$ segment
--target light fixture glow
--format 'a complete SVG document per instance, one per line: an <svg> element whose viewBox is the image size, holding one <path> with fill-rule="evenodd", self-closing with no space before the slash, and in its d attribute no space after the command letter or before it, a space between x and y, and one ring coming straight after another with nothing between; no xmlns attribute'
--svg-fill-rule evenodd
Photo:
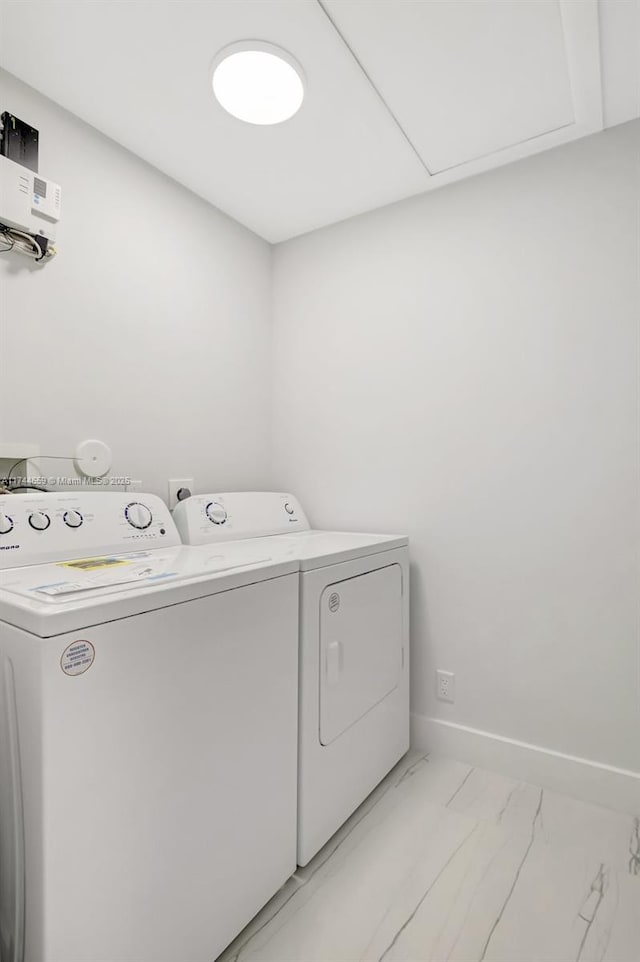
<svg viewBox="0 0 640 962"><path fill-rule="evenodd" d="M301 106L304 96L304 87L301 68L288 53L273 45L257 41L244 41L226 48L215 58L212 81L214 94L221 105L228 113L245 122L257 125L268 125L281 123L294 115Z"/></svg>

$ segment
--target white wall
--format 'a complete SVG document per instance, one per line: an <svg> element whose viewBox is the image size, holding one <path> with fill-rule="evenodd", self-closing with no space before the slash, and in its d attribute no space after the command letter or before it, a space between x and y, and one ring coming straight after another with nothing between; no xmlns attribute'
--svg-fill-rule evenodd
<svg viewBox="0 0 640 962"><path fill-rule="evenodd" d="M297 492L317 525L410 533L414 563L412 617L413 711L640 772L640 698L638 628L638 224L637 187L640 123L633 123L499 170L296 239L275 248L274 477L276 486ZM434 700L435 667L457 673L456 705Z"/></svg>
<svg viewBox="0 0 640 962"><path fill-rule="evenodd" d="M0 257L0 441L37 441L41 454L73 454L77 442L91 436L109 442L114 452L113 474L142 478L143 487L166 497L168 477L194 476L200 490L251 487L266 484L269 440L270 248L265 242L4 71L0 75L0 109L10 110L40 130L40 171L63 186L63 214L58 237L59 256L39 268L18 253ZM41 461L44 475L69 474L69 463ZM172 136L172 120L167 118L167 137Z"/></svg>

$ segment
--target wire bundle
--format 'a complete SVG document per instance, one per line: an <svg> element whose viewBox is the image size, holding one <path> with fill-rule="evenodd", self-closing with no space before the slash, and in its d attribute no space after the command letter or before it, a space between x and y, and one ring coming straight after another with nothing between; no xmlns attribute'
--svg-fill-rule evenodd
<svg viewBox="0 0 640 962"><path fill-rule="evenodd" d="M16 250L31 257L36 261L41 261L46 258L54 256L55 252L54 248L48 247L43 251L36 238L29 234L14 228L7 227L6 225L0 225L0 242L4 242L6 246L0 248L0 252L5 252Z"/></svg>

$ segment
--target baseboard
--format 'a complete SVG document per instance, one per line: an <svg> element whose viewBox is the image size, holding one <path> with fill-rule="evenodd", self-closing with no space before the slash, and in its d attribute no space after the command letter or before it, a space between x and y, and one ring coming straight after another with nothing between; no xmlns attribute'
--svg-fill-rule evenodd
<svg viewBox="0 0 640 962"><path fill-rule="evenodd" d="M413 713L411 731L412 747L425 752L432 751L521 780L526 781L593 803L634 815L640 815L640 773L573 756L535 745L522 742L492 733Z"/></svg>

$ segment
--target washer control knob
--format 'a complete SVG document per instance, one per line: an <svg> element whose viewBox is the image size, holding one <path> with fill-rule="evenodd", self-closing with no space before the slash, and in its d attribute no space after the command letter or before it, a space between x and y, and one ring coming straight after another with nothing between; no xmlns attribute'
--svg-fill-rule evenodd
<svg viewBox="0 0 640 962"><path fill-rule="evenodd" d="M4 513L0 512L0 534L7 534L12 531L14 526L13 519Z"/></svg>
<svg viewBox="0 0 640 962"><path fill-rule="evenodd" d="M290 515L294 515L294 507L288 502L284 504L284 508L286 512Z"/></svg>
<svg viewBox="0 0 640 962"><path fill-rule="evenodd" d="M147 506L139 502L131 502L125 509L125 517L129 524L138 529L146 529L151 525L153 518L151 511Z"/></svg>
<svg viewBox="0 0 640 962"><path fill-rule="evenodd" d="M37 511L39 512L34 512L30 515L28 520L30 525L33 529L41 531L45 530L49 527L51 522L49 516L44 512Z"/></svg>
<svg viewBox="0 0 640 962"><path fill-rule="evenodd" d="M205 511L208 518L213 524L221 525L225 523L227 519L227 512L223 506L216 502L210 502L206 507Z"/></svg>
<svg viewBox="0 0 640 962"><path fill-rule="evenodd" d="M72 509L74 510L69 510L64 513L63 518L64 523L69 527L73 528L77 528L81 526L83 522L83 517L79 511Z"/></svg>

